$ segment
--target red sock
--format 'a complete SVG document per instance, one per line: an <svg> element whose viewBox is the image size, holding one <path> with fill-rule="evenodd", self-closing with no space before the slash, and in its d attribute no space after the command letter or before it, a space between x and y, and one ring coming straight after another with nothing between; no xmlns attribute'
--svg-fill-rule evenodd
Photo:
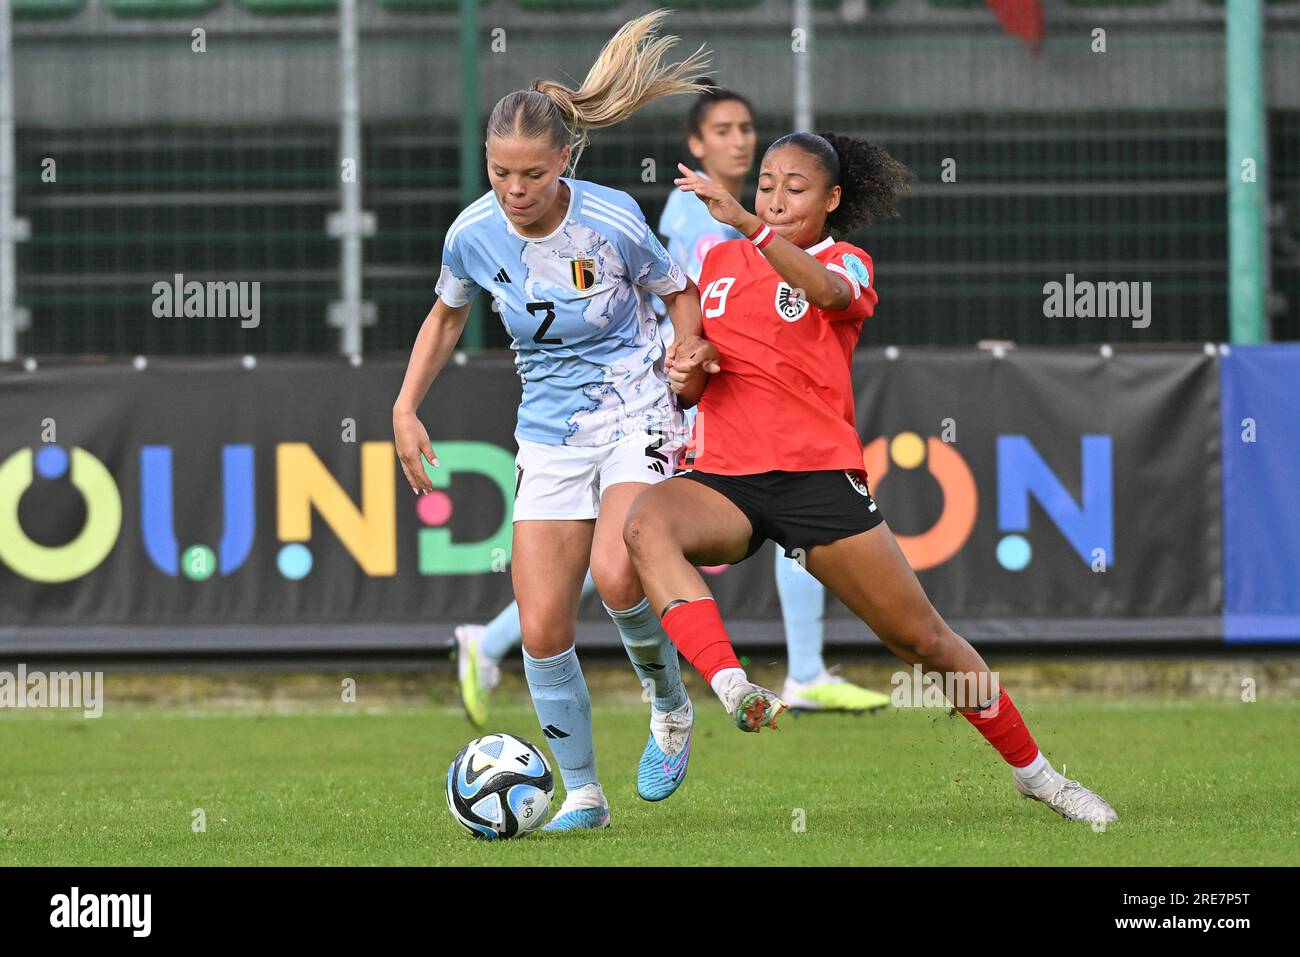
<svg viewBox="0 0 1300 957"><path fill-rule="evenodd" d="M995 747L1007 762L1014 767L1025 767L1035 759L1039 750L1015 704L1005 689L1001 689L1000 694L993 704L979 712L973 713L962 712L964 717Z"/></svg>
<svg viewBox="0 0 1300 957"><path fill-rule="evenodd" d="M717 673L724 668L741 668L713 598L705 598L677 605L661 617L663 627L676 647L708 682Z"/></svg>

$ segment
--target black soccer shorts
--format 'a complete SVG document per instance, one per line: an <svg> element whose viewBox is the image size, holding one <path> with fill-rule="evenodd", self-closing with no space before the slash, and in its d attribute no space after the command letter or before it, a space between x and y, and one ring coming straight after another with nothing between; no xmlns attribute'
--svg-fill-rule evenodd
<svg viewBox="0 0 1300 957"><path fill-rule="evenodd" d="M870 494L864 471L827 470L794 472L772 471L750 475L721 475L692 470L677 474L671 481L683 479L697 482L721 493L746 515L754 531L743 559L753 555L768 538L783 547L786 557L796 557L795 549L802 549L804 554L813 546L826 544L870 530L884 521L880 509Z"/></svg>

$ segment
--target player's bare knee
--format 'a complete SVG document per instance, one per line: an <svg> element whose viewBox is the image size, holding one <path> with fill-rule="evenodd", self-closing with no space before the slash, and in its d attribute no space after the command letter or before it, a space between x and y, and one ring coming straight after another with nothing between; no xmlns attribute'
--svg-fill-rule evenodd
<svg viewBox="0 0 1300 957"><path fill-rule="evenodd" d="M563 653L572 648L575 642L572 636L559 637L544 634L535 636L532 641L525 639L523 643L524 651L534 659L542 659L554 657Z"/></svg>
<svg viewBox="0 0 1300 957"><path fill-rule="evenodd" d="M596 589L602 600L611 609L622 610L636 605L642 598L640 582L630 561L625 555L622 560L601 561L593 554L592 574Z"/></svg>
<svg viewBox="0 0 1300 957"><path fill-rule="evenodd" d="M634 503L628 514L623 527L623 539L629 554L635 560L646 555L653 547L671 542L671 527L665 516L651 508Z"/></svg>
<svg viewBox="0 0 1300 957"><path fill-rule="evenodd" d="M600 593L602 600L608 608L618 611L624 611L637 605L644 597L637 585L633 584L619 589L611 589Z"/></svg>
<svg viewBox="0 0 1300 957"><path fill-rule="evenodd" d="M921 661L931 661L943 656L951 648L952 633L944 621L936 613L918 622L902 636L902 640Z"/></svg>
<svg viewBox="0 0 1300 957"><path fill-rule="evenodd" d="M622 531L623 539L629 553L634 559L643 546L645 529L643 519L635 503L627 514Z"/></svg>
<svg viewBox="0 0 1300 957"><path fill-rule="evenodd" d="M549 622L545 616L521 616L521 631L523 648L532 658L548 658L562 653L572 647L575 641L575 630L572 624L560 624L564 616L551 615Z"/></svg>

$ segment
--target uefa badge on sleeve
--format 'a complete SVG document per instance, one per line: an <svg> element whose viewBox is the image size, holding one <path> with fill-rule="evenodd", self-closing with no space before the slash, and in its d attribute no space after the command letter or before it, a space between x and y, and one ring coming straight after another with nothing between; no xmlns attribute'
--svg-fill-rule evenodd
<svg viewBox="0 0 1300 957"><path fill-rule="evenodd" d="M870 287L870 278L869 271L861 259L852 253L843 255L843 262L845 267L852 277L858 281L864 289Z"/></svg>

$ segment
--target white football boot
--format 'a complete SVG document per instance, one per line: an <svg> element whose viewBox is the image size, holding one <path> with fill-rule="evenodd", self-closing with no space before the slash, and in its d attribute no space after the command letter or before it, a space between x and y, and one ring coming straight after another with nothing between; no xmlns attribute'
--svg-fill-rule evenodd
<svg viewBox="0 0 1300 957"><path fill-rule="evenodd" d="M1086 821L1098 825L1105 825L1119 820L1117 814L1110 804L1094 792L1081 785L1078 781L1067 778L1049 765L1028 781L1022 781L1021 777L1013 773L1013 780L1018 791L1025 797L1042 802L1068 820Z"/></svg>
<svg viewBox="0 0 1300 957"><path fill-rule="evenodd" d="M715 690L741 731L757 733L763 726L777 729L776 718L788 709L784 701L773 691L748 681L742 670L733 668L714 678L720 685Z"/></svg>

